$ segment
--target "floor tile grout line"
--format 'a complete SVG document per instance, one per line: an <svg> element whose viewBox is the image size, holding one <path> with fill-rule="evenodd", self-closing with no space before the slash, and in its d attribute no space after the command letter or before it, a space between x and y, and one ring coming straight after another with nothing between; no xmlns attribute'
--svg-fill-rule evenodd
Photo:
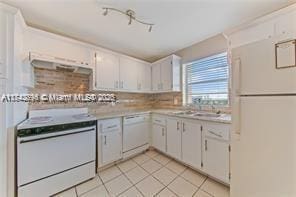
<svg viewBox="0 0 296 197"><path fill-rule="evenodd" d="M173 181L175 181L178 176L176 176L173 180L166 185L164 185L165 187L160 191L156 194L154 195L157 195L162 191L167 188L169 190L173 193L178 197L179 197L177 194L168 187ZM159 180L155 177L153 178L155 178L159 181L161 180Z"/></svg>
<svg viewBox="0 0 296 197"><path fill-rule="evenodd" d="M129 187L125 190L117 195L118 196L122 194L127 191L133 187L134 187L134 185L131 181L126 175L123 171L121 171L120 167L119 169L122 173L125 178L130 182L131 186L132 187Z"/></svg>
<svg viewBox="0 0 296 197"><path fill-rule="evenodd" d="M146 172L149 174L144 178L135 184L135 187L140 191L139 187L138 189L136 185L142 181L150 176L151 176L156 179L161 184L165 187L164 188L166 187L164 184L155 177L153 175L153 173L154 173L159 170L163 167L165 166L162 166L161 168L151 173L146 170L142 167L143 164L147 162L147 161L143 163L141 164L142 165L138 164L140 168L141 168ZM152 196L156 196L159 192L157 192L157 193ZM150 160L152 160L151 158ZM161 189L160 191L162 191ZM143 196L145 196L144 194ZM141 193L142 195L142 192Z"/></svg>
<svg viewBox="0 0 296 197"><path fill-rule="evenodd" d="M111 193L109 191L106 186L102 178L100 177L99 173L98 176L102 183L102 186L104 187L108 194L111 196ZM115 179L116 177L112 179ZM108 182L106 182L107 184ZM118 177L118 176L117 176ZM110 181L111 181L111 180ZM99 187L99 186L98 187Z"/></svg>
<svg viewBox="0 0 296 197"><path fill-rule="evenodd" d="M132 185L129 189L133 187L134 187L138 190L136 191L139 191L142 196L143 194L143 197L145 197L145 196L141 191L136 185L140 182L142 181L149 176L150 176L149 172L148 175L144 177L140 180L134 184L125 173L123 173L130 182ZM138 166L136 166L141 168L140 163L139 165L138 163L134 161ZM145 172L146 172L145 169L142 168ZM121 194L125 192L126 191L122 192ZM137 167L133 168L134 169Z"/></svg>
<svg viewBox="0 0 296 197"><path fill-rule="evenodd" d="M76 196L77 197L78 197L77 189L76 186L74 188Z"/></svg>

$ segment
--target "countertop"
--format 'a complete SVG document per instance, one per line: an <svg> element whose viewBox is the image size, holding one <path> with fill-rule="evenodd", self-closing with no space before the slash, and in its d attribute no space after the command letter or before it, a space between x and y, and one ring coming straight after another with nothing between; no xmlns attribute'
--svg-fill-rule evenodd
<svg viewBox="0 0 296 197"><path fill-rule="evenodd" d="M91 114L94 115L98 120L101 119L106 119L111 118L122 117L126 116L143 114L152 113L163 115L171 116L176 117L193 119L200 120L216 122L231 124L231 114L221 114L221 116L217 117L210 117L186 115L174 114L174 113L183 111L187 111L186 110L182 110L164 109L151 109L143 110L145 109L141 110L126 111L118 112L110 112Z"/></svg>

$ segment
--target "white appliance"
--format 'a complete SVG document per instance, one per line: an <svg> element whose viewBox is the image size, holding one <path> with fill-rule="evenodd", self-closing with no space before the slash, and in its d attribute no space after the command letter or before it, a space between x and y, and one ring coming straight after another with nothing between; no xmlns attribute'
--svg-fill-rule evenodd
<svg viewBox="0 0 296 197"><path fill-rule="evenodd" d="M55 70L61 68L59 69L64 69L79 73L89 74L93 71L90 68L90 63L83 61L76 60L72 59L69 59L61 57L57 57L40 53L33 52L29 52L29 60L32 66L39 68L53 69Z"/></svg>
<svg viewBox="0 0 296 197"><path fill-rule="evenodd" d="M232 128L231 175L231 181L230 188L232 197L296 197L296 88L295 41L291 41L290 45L290 49L283 47L286 51L276 54L277 49L276 44L280 42L275 38L270 38L232 49L233 77L233 112L232 117L233 123ZM282 65L276 65L277 59L281 59ZM290 64L283 65L288 62Z"/></svg>
<svg viewBox="0 0 296 197"><path fill-rule="evenodd" d="M136 115L128 116L124 117L123 122L123 157L127 157L145 150L148 149L149 145L149 135L150 115L148 114L139 114L141 115Z"/></svg>
<svg viewBox="0 0 296 197"><path fill-rule="evenodd" d="M35 110L29 112L29 118L18 126L17 137L17 187L18 197L31 197L50 196L87 180L95 176L96 156L96 122L95 117L88 115L86 108L74 108L72 109Z"/></svg>

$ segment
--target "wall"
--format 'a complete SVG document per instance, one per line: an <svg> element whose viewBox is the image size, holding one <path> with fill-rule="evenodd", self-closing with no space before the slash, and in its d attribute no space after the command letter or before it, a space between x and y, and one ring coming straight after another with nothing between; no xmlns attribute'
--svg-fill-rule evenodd
<svg viewBox="0 0 296 197"><path fill-rule="evenodd" d="M217 35L200 42L188 47L175 52L175 54L181 57L182 57L182 63L186 63L205 57L223 52L227 51L227 41L225 37L221 34Z"/></svg>

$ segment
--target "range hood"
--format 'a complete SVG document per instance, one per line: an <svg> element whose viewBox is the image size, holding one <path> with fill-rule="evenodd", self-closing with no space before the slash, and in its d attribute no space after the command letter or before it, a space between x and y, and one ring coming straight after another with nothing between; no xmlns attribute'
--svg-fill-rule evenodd
<svg viewBox="0 0 296 197"><path fill-rule="evenodd" d="M65 70L77 73L88 74L89 74L93 71L89 67L89 63L82 61L75 60L64 58L52 56L34 52L30 52L29 55L29 60L31 64L33 67L49 69L58 70Z"/></svg>

